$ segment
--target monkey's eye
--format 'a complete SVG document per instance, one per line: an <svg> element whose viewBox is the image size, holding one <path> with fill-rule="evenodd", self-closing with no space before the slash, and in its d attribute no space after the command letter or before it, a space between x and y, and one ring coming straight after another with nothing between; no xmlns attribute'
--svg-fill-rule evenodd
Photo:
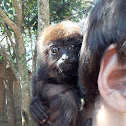
<svg viewBox="0 0 126 126"><path fill-rule="evenodd" d="M69 48L69 50L73 50L73 51L77 49L77 46L75 45L70 45Z"/></svg>
<svg viewBox="0 0 126 126"><path fill-rule="evenodd" d="M58 47L52 46L51 48L51 52L55 54L59 52L59 48Z"/></svg>

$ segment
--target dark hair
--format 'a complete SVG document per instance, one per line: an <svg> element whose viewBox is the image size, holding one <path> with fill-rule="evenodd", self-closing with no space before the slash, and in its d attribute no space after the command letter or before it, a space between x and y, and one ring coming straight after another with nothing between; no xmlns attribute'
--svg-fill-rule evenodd
<svg viewBox="0 0 126 126"><path fill-rule="evenodd" d="M99 0L95 7L90 14L85 25L84 30L85 28L84 34L84 38L82 46L80 55L80 59L79 72L80 80L87 92L89 97L89 100L93 100L94 101L97 95L98 91L97 82L100 65L101 59L106 49L110 44L115 43L117 44L117 51L120 49L118 57L119 55L119 57L124 54L124 52L126 48L125 43L126 43L125 39L126 33L126 0Z"/></svg>

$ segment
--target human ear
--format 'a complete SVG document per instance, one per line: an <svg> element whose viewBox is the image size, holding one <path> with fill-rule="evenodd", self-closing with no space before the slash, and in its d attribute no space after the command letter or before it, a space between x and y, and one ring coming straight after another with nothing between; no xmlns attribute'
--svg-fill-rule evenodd
<svg viewBox="0 0 126 126"><path fill-rule="evenodd" d="M100 93L100 94L107 104L111 107L117 111L122 112L126 112L126 63L120 63L117 57L116 45L115 44L111 44L108 48L103 56L101 61L99 74L98 79L98 86Z"/></svg>

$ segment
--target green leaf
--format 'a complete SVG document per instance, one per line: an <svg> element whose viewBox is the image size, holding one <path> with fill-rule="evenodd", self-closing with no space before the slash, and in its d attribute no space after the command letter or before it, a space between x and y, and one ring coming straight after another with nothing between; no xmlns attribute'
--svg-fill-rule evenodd
<svg viewBox="0 0 126 126"><path fill-rule="evenodd" d="M1 57L0 55L0 60L3 59L2 55Z"/></svg>

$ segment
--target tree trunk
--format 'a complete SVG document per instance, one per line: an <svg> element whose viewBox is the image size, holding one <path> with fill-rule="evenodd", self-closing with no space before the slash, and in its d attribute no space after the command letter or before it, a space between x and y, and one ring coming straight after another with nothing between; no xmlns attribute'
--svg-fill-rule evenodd
<svg viewBox="0 0 126 126"><path fill-rule="evenodd" d="M9 63L5 60L6 58L1 53L0 55L2 55L4 57L2 62L0 62L0 97L1 95L0 100L0 126L22 126L21 123L21 111L17 110L17 108L21 108L21 102L18 102L22 99L19 97L18 98L18 100L16 100L16 97L19 96L20 96L21 92L19 91L18 90L17 96L14 96L15 88L14 90L13 83L15 79L16 81L16 79L11 68L8 66L7 68L7 63ZM17 83L17 88L19 89L19 83Z"/></svg>
<svg viewBox="0 0 126 126"><path fill-rule="evenodd" d="M0 126L7 126L8 124L7 114L5 113L7 113L6 106L6 97L4 85L3 80L3 78L1 78L1 73L0 75ZM2 70L1 72L3 72ZM0 66L0 68L1 68L1 67Z"/></svg>
<svg viewBox="0 0 126 126"><path fill-rule="evenodd" d="M44 28L44 27L48 26L50 21L49 6L49 0L40 0L36 1L38 2L38 38L39 40L39 36L42 31ZM41 63L42 62L38 59L41 59L41 57L38 52L38 46L37 49L37 56L38 54L37 59L37 65L38 67Z"/></svg>
<svg viewBox="0 0 126 126"><path fill-rule="evenodd" d="M49 25L50 20L49 7L49 0L38 0L38 37L39 35L43 29L45 27Z"/></svg>
<svg viewBox="0 0 126 126"><path fill-rule="evenodd" d="M12 77L11 80L9 79L11 78L7 79L4 79L4 84L6 96L7 105L7 109L8 123L10 126L16 126L16 122L15 111L14 96L13 98L12 86L11 88L13 82L12 81ZM11 77L13 76L9 76Z"/></svg>

